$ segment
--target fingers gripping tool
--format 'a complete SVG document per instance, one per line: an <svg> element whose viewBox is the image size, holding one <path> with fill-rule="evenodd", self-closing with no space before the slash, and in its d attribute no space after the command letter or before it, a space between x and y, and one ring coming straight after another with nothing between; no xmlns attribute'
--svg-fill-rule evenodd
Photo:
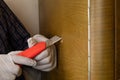
<svg viewBox="0 0 120 80"><path fill-rule="evenodd" d="M18 55L30 58L33 58L39 54L47 48L59 41L61 40L61 38L57 36L54 36L48 40L44 42L43 40L43 42L39 42L33 46L29 48L18 54Z"/></svg>

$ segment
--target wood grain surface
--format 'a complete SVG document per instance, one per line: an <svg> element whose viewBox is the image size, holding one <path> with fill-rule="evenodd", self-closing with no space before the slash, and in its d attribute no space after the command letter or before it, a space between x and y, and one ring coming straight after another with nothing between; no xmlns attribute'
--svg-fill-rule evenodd
<svg viewBox="0 0 120 80"><path fill-rule="evenodd" d="M116 20L115 18L116 26L116 31L115 29L116 33L115 31L116 35L116 39L115 37L116 41L116 53L115 57L116 63L116 70L115 68L116 72L115 74L116 80L119 80L120 78L120 0L115 0L116 2L116 11L115 9L116 13L115 16Z"/></svg>
<svg viewBox="0 0 120 80"><path fill-rule="evenodd" d="M114 59L115 51L115 25L114 20L115 22L114 15L114 9L115 11L114 6L115 6L114 4L114 0L91 0L91 80L114 80L114 72L115 66L114 68L115 57Z"/></svg>
<svg viewBox="0 0 120 80"><path fill-rule="evenodd" d="M58 66L55 70L48 74L48 80L88 80L88 10L87 12L88 5L88 1L86 0L40 0L40 24L41 30L40 28L40 33L45 35L48 37L55 35L61 36L63 40L62 41L61 43L57 44L58 60Z"/></svg>

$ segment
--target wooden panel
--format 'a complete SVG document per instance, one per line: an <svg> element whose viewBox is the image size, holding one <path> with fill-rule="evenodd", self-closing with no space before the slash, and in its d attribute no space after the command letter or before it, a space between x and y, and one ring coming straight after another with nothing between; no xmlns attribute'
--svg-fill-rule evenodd
<svg viewBox="0 0 120 80"><path fill-rule="evenodd" d="M40 32L41 33L49 37L53 36L54 35L58 35L62 37L63 38L63 42L59 44L58 48L57 46L58 52L58 67L54 71L49 74L51 76L48 76L48 80L88 80L88 14L87 10L88 6L88 1L86 0L40 0L40 23L41 27Z"/></svg>
<svg viewBox="0 0 120 80"><path fill-rule="evenodd" d="M120 0L116 0L116 58L115 56L116 60L116 80L119 80L120 78Z"/></svg>
<svg viewBox="0 0 120 80"><path fill-rule="evenodd" d="M114 19L115 21L114 16L114 0L91 0L91 80L114 80L114 57L115 53L114 55L115 49L115 31L114 26L115 28Z"/></svg>

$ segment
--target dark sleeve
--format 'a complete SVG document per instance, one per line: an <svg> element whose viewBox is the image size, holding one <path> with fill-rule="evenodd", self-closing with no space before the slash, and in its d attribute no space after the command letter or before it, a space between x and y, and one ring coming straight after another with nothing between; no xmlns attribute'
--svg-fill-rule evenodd
<svg viewBox="0 0 120 80"><path fill-rule="evenodd" d="M6 30L7 34L7 37L10 44L13 50L22 50L27 48L28 47L27 40L30 36L30 35L23 25L15 15L3 1L0 1L1 7L2 16L6 23L6 26L4 26Z"/></svg>
<svg viewBox="0 0 120 80"><path fill-rule="evenodd" d="M7 53L11 51L18 50L22 50L27 48L28 47L27 40L30 36L30 35L22 24L14 14L5 3L3 0L0 0L0 44L1 48L0 49L0 53ZM15 80L25 80L23 75L18 78Z"/></svg>

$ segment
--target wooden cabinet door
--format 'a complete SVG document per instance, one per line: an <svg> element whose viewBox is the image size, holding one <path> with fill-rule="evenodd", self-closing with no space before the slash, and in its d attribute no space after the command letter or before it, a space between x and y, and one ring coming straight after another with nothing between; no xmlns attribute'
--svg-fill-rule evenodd
<svg viewBox="0 0 120 80"><path fill-rule="evenodd" d="M115 49L116 47L115 51L116 49L115 54L116 54L115 57L115 65L116 63L115 68L115 72L116 70L115 76L116 80L119 80L120 78L120 0L114 0L116 1L115 4L115 29L116 27L115 31L116 37L115 35L116 39L115 37L116 44Z"/></svg>
<svg viewBox="0 0 120 80"><path fill-rule="evenodd" d="M50 76L47 76L48 80L114 80L115 78L115 19L114 15L115 11L115 0L40 0L40 33L47 36L48 37L55 35L61 36L63 39L61 43L57 44L58 58L58 67L53 71L48 74ZM90 1L90 6L88 6L88 1ZM89 55L90 59L88 61L88 57ZM90 71L88 71L88 66L90 69ZM88 25L88 23L90 19L90 23ZM88 72L90 72L90 75L88 75ZM87 43L90 41L90 44ZM90 36L87 35L90 34ZM90 37L90 39L87 38ZM87 54L90 53L90 55ZM90 29L87 28L89 27Z"/></svg>
<svg viewBox="0 0 120 80"><path fill-rule="evenodd" d="M41 0L40 3L40 33L45 35L48 37L55 35L61 36L63 40L57 48L58 54L58 66L54 71L49 74L48 80L88 80L88 1L86 0Z"/></svg>
<svg viewBox="0 0 120 80"><path fill-rule="evenodd" d="M114 80L115 78L115 74L114 76L115 72L115 19L114 15L115 11L115 1L113 0L91 0L91 80Z"/></svg>

